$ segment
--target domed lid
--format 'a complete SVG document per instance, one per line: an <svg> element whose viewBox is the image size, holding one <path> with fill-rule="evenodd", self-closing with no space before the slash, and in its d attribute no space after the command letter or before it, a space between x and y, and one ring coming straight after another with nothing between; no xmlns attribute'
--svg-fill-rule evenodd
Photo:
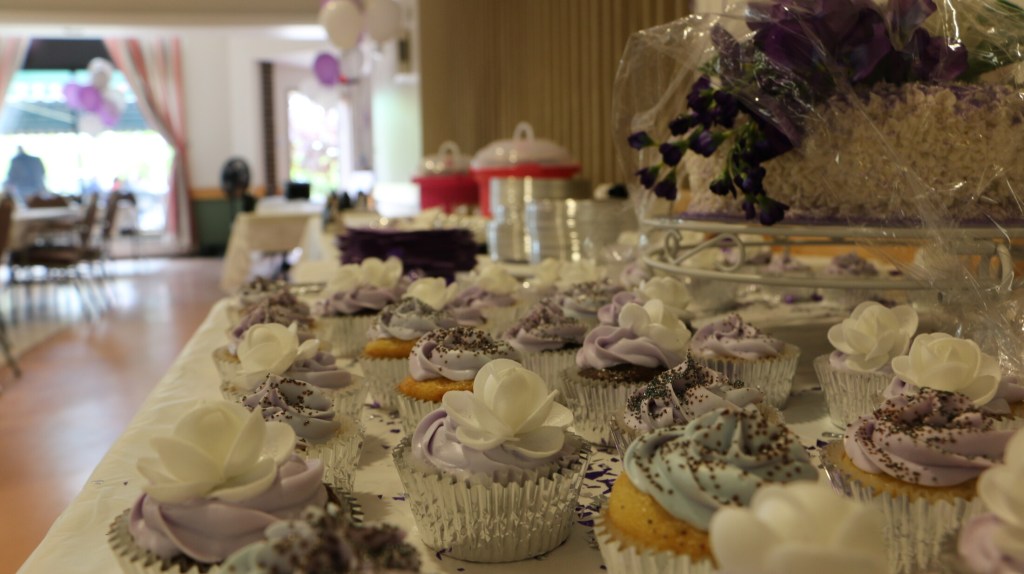
<svg viewBox="0 0 1024 574"><path fill-rule="evenodd" d="M509 167L526 164L559 165L574 165L575 163L570 153L563 147L549 140L535 138L533 128L528 122L520 122L515 129L513 138L494 141L477 152L472 161L472 168L479 169Z"/></svg>
<svg viewBox="0 0 1024 574"><path fill-rule="evenodd" d="M420 171L421 175L439 175L461 173L465 173L469 171L470 165L470 157L461 153L459 147L455 142L448 140L441 144L436 155L428 156L424 157L420 166Z"/></svg>

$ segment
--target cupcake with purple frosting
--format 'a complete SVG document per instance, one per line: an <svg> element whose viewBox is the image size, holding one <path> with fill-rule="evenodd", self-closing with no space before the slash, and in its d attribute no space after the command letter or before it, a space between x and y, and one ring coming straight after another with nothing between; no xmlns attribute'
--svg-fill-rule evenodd
<svg viewBox="0 0 1024 574"><path fill-rule="evenodd" d="M514 361L498 359L480 368L470 390L445 393L441 407L427 415L417 426L415 432L396 447L393 456L423 542L433 550L445 550L447 556L477 562L506 562L531 558L554 549L566 539L576 520L575 508L591 450L584 440L566 431L574 419L570 411L554 401L557 392L551 391L543 379Z"/></svg>
<svg viewBox="0 0 1024 574"><path fill-rule="evenodd" d="M823 390L833 424L842 428L860 416L870 413L883 402L882 393L894 377L890 362L907 351L918 326L918 315L910 305L898 306L890 309L876 302L863 302L855 308L849 317L828 330L828 339L835 349L831 354L818 356L814 361L814 368Z"/></svg>
<svg viewBox="0 0 1024 574"><path fill-rule="evenodd" d="M731 314L723 319L709 323L698 329L690 342L690 353L697 362L723 374L733 380L738 380L763 390L767 403L779 409L783 408L789 396L800 353L798 348L766 334L748 324L737 314Z"/></svg>
<svg viewBox="0 0 1024 574"><path fill-rule="evenodd" d="M399 285L403 272L402 262L394 256L384 261L370 256L358 264L343 264L323 289L327 297L316 302L314 309L320 338L329 342L339 357L355 357L366 345L366 334L376 316L385 306L398 300L401 294Z"/></svg>
<svg viewBox="0 0 1024 574"><path fill-rule="evenodd" d="M418 340L432 330L457 326L457 321L450 311L445 309L454 292L455 285L447 285L443 278L422 278L412 283L400 301L386 306L377 317L367 333L368 341L359 359L359 363L373 392L373 397L382 408L395 413L398 409L395 389L408 372L408 358Z"/></svg>
<svg viewBox="0 0 1024 574"><path fill-rule="evenodd" d="M316 338L314 331L316 322L309 313L308 307L303 308L277 304L272 299L268 298L253 306L248 308L242 317L229 329L228 335L230 342L228 347L231 352L248 330L256 325L276 323L285 326L295 323L297 327L297 333L301 341Z"/></svg>
<svg viewBox="0 0 1024 574"><path fill-rule="evenodd" d="M298 517L307 506L324 507L329 495L322 482L323 468L319 460L305 461L294 453L296 438L293 429L284 423L265 422L260 413L250 412L241 404L219 401L197 406L176 423L171 432L152 441L153 455L139 459L137 469L144 479L143 492L131 509L115 518L107 539L124 572L142 573L206 571L246 545L262 539L265 528L272 523Z"/></svg>
<svg viewBox="0 0 1024 574"><path fill-rule="evenodd" d="M576 354L576 366L566 370L563 376L567 402L572 409L576 420L576 432L593 443L612 445L612 420L618 416L629 394L660 374L684 361L690 333L684 324L666 310L660 300L651 300L642 306L632 303L625 305L619 315L617 325L600 325L587 333L583 345Z"/></svg>
<svg viewBox="0 0 1024 574"><path fill-rule="evenodd" d="M324 469L324 481L330 485L340 487L349 492L353 490L352 478L359 456L364 433L357 420L350 415L339 415L335 410L331 397L321 390L305 382L269 374L262 383L250 394L240 400L250 410L261 412L265 420L285 423L292 428L297 437L296 452L305 459L316 459L322 462Z"/></svg>
<svg viewBox="0 0 1024 574"><path fill-rule="evenodd" d="M624 306L629 303L643 304L650 300L657 299L661 301L667 311L683 320L688 314L686 309L691 300L688 288L680 280L670 277L655 277L644 282L633 290L620 291L613 296L610 302L599 309L598 318L600 324L611 325L617 325L618 316Z"/></svg>
<svg viewBox="0 0 1024 574"><path fill-rule="evenodd" d="M814 277L814 271L809 265L785 252L772 253L767 264L759 267L760 271L765 277L791 279L802 281ZM777 286L766 286L761 289L770 298L776 302L793 303L810 300L816 295L816 288L791 285L781 285Z"/></svg>
<svg viewBox="0 0 1024 574"><path fill-rule="evenodd" d="M576 352L582 345L587 329L585 325L577 320L567 316L549 300L544 300L535 306L504 333L502 338L521 355L523 364L528 369L537 373L556 390L562 391L561 377L564 371L574 364Z"/></svg>
<svg viewBox="0 0 1024 574"><path fill-rule="evenodd" d="M422 418L437 408L446 392L459 390L471 390L478 371L486 364L497 359L519 359L519 353L504 341L494 339L487 332L467 327L456 327L431 331L419 339L408 359L408 374L397 387L397 396L401 424L406 433L410 434Z"/></svg>
<svg viewBox="0 0 1024 574"><path fill-rule="evenodd" d="M463 288L449 305L460 324L476 326L474 313L479 313L485 321L483 326L488 332L499 335L509 328L515 320L519 311L519 293L521 289L521 283L503 268L494 264L487 264L469 277L467 285Z"/></svg>
<svg viewBox="0 0 1024 574"><path fill-rule="evenodd" d="M558 305L566 315L582 322L589 328L597 326L600 322L598 315L601 308L612 302L615 295L621 291L620 287L606 280L600 280L575 284L567 287L559 292L553 299L554 303Z"/></svg>
<svg viewBox="0 0 1024 574"><path fill-rule="evenodd" d="M1001 462L1012 432L996 430L991 421L963 394L924 389L916 395L896 397L885 402L878 410L849 424L842 441L833 442L823 450L822 460L834 487L841 492L880 505L885 516L890 547L890 564L898 572L915 572L932 564L941 552L944 539L959 529L963 520L980 512L981 504L976 495L976 481L982 472Z"/></svg>
<svg viewBox="0 0 1024 574"><path fill-rule="evenodd" d="M851 252L833 257L825 269L825 275L831 278L854 279L872 279L878 276L879 272L875 265L855 252ZM877 292L870 289L824 289L823 296L827 299L843 306L854 306L864 301L877 297Z"/></svg>
<svg viewBox="0 0 1024 574"><path fill-rule="evenodd" d="M631 442L640 435L668 426L685 424L705 413L718 408L729 407L738 409L753 408L760 411L767 421L773 424L783 424L782 412L765 403L763 394L760 390L745 386L741 381L732 381L724 375L697 363L689 355L684 362L664 372L630 395L623 411L615 420L613 427L613 441L619 452L623 455Z"/></svg>

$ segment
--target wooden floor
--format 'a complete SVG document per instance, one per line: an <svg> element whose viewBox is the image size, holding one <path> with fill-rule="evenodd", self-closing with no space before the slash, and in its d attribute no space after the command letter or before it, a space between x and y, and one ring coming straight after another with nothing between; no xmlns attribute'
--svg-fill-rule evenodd
<svg viewBox="0 0 1024 574"><path fill-rule="evenodd" d="M78 492L96 464L127 425L138 408L220 296L218 284L221 263L219 259L138 260L117 265L118 277L110 283L115 305L98 319L77 322L24 354L20 360L24 376L16 381L8 369L0 373L0 474L0 574L16 571L43 537L54 520Z"/></svg>

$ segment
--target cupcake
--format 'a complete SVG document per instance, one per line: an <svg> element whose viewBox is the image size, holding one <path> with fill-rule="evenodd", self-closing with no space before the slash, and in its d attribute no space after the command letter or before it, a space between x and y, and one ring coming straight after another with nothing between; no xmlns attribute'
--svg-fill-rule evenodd
<svg viewBox="0 0 1024 574"><path fill-rule="evenodd" d="M987 512L970 520L960 532L957 550L966 567L964 571L974 574L1024 574L1024 493L1019 482L1024 473L1024 431L1018 431L1007 444L1003 464L994 466L980 475L977 486L977 492Z"/></svg>
<svg viewBox="0 0 1024 574"><path fill-rule="evenodd" d="M565 541L576 519L577 500L591 449L582 439L564 430L573 423L570 411L555 402L555 394L540 377L514 361L498 359L481 367L470 390L446 393L440 407L422 420L411 437L404 438L394 451L394 461L406 491L417 527L426 546L458 559L480 562L503 562L527 559L550 551Z"/></svg>
<svg viewBox="0 0 1024 574"><path fill-rule="evenodd" d="M665 310L660 300L652 300L642 306L632 303L625 305L619 315L617 326L601 325L589 331L576 357L576 366L566 370L563 379L567 401L576 419L575 431L594 444L612 445L612 419L620 413L629 394L666 370L683 362L690 333L682 322Z"/></svg>
<svg viewBox="0 0 1024 574"><path fill-rule="evenodd" d="M296 452L305 459L319 459L324 464L324 482L352 492L352 478L359 456L363 440L363 430L356 419L350 416L337 414L330 396L321 390L305 382L268 374L265 380L250 394L243 397L241 401L248 409L261 412L265 420L285 423L292 428L297 437Z"/></svg>
<svg viewBox="0 0 1024 574"><path fill-rule="evenodd" d="M401 301L386 306L375 319L367 334L368 341L359 359L359 363L373 391L374 399L387 411L398 411L395 389L408 371L408 357L419 338L428 332L440 328L449 328L457 326L456 320L445 308L449 296L454 294L454 285L446 287L444 278L425 278L412 282Z"/></svg>
<svg viewBox="0 0 1024 574"><path fill-rule="evenodd" d="M310 506L297 519L277 522L267 527L264 533L266 539L249 545L232 554L224 563L223 570L231 574L305 573L309 574L401 573L420 572L421 562L417 551L404 541L405 534L394 526L366 526L354 524L338 505L328 504L326 508Z"/></svg>
<svg viewBox="0 0 1024 574"><path fill-rule="evenodd" d="M977 514L980 508L975 487L979 474L1001 461L1012 432L994 430L992 422L963 394L923 389L917 395L896 397L888 400L876 411L853 422L846 430L843 440L831 443L822 451L822 460L834 488L851 496L878 504L882 509L890 542L890 566L895 572L910 573L929 566L940 553L942 540L957 530L965 519Z"/></svg>
<svg viewBox="0 0 1024 574"><path fill-rule="evenodd" d="M641 305L650 300L659 299L668 311L682 320L687 315L686 308L690 301L689 291L684 284L675 278L667 277L656 277L643 283L634 291L621 291L615 294L610 302L599 309L598 318L600 324L615 325L622 307L629 303L636 303Z"/></svg>
<svg viewBox="0 0 1024 574"><path fill-rule="evenodd" d="M310 315L307 308L276 304L273 299L268 298L248 308L243 316L228 331L230 342L229 348L233 348L242 338L249 329L256 325L273 323L288 326L294 323L297 325L297 333L301 341L316 338L314 331L314 320Z"/></svg>
<svg viewBox="0 0 1024 574"><path fill-rule="evenodd" d="M390 257L385 261L370 256L358 264L343 264L324 288L325 298L317 301L314 309L320 338L329 342L339 357L355 357L366 345L366 334L376 316L385 306L398 300L400 294L398 285L402 275L402 263L397 257Z"/></svg>
<svg viewBox="0 0 1024 574"><path fill-rule="evenodd" d="M828 339L835 349L831 354L817 357L814 361L814 368L825 395L831 421L837 426L843 428L858 417L870 413L883 401L882 393L892 380L893 372L890 363L892 359L907 352L912 338L918 327L918 315L910 305L888 308L876 302L863 302L855 308L849 317L828 330Z"/></svg>
<svg viewBox="0 0 1024 574"><path fill-rule="evenodd" d="M471 276L467 286L459 292L449 305L456 310L480 311L485 321L484 327L488 332L498 335L508 329L516 319L518 312L520 282L499 265L487 264ZM463 321L468 316L465 311L456 311L457 318L461 313Z"/></svg>
<svg viewBox="0 0 1024 574"><path fill-rule="evenodd" d="M800 353L799 348L763 333L753 326L745 323L738 314L731 314L725 318L708 324L697 330L690 344L690 352L696 361L724 374L731 379L742 381L748 385L760 388L765 394L767 403L782 410L788 398Z"/></svg>
<svg viewBox="0 0 1024 574"><path fill-rule="evenodd" d="M727 407L710 411L686 424L659 429L642 436L631 444L624 457L623 468L595 525L595 533L608 571L612 573L647 573L664 572L709 574L715 571L707 531L713 514L723 507L748 505L756 490L770 482L816 481L818 473L797 437L782 424L768 422L758 410L741 410Z"/></svg>
<svg viewBox="0 0 1024 574"><path fill-rule="evenodd" d="M258 277L241 288L227 307L228 316L231 323L236 323L255 306L264 302L269 302L273 305L289 307L302 314L308 316L310 312L309 306L302 302L290 291L287 283L281 280L274 280Z"/></svg>
<svg viewBox="0 0 1024 574"><path fill-rule="evenodd" d="M519 359L519 354L504 341L497 341L484 331L466 327L433 330L421 337L408 357L408 374L398 386L396 395L403 429L409 434L426 415L438 407L445 393L455 390L472 390L473 381L480 369L489 362L496 359Z"/></svg>
<svg viewBox="0 0 1024 574"><path fill-rule="evenodd" d="M503 339L521 355L523 364L526 368L540 375L554 389L562 392L561 378L564 371L575 363L576 352L582 345L587 329L584 324L566 315L548 300L544 300L536 305L503 334Z"/></svg>
<svg viewBox="0 0 1024 574"><path fill-rule="evenodd" d="M833 257L825 269L825 275L830 278L851 279L872 279L878 276L879 272L875 265L855 252L851 252ZM878 295L874 290L866 289L826 289L822 291L824 297L843 306L854 306L866 300L874 298Z"/></svg>
<svg viewBox="0 0 1024 574"><path fill-rule="evenodd" d="M739 409L749 407L758 409L770 423L783 423L781 411L765 403L763 393L757 389L744 386L742 382L729 380L725 375L696 363L690 356L684 362L664 372L630 395L621 414L615 417L612 427L613 442L620 453L624 454L630 443L642 434L670 426L685 424L709 411L728 406Z"/></svg>
<svg viewBox="0 0 1024 574"><path fill-rule="evenodd" d="M761 274L766 277L775 278L797 279L801 280L813 278L814 273L810 266L792 256L787 252L777 252L772 254L767 265L760 268ZM812 299L816 293L816 289L812 287L805 287L785 285L763 287L763 292L772 299L786 303L793 303Z"/></svg>
<svg viewBox="0 0 1024 574"><path fill-rule="evenodd" d="M603 307L611 302L616 293L620 292L621 288L607 281L591 281L589 282L576 284L559 291L553 300L561 308L565 315L581 321L589 328L593 328L599 324L598 312Z"/></svg>
<svg viewBox="0 0 1024 574"><path fill-rule="evenodd" d="M153 456L139 459L136 467L145 480L143 493L132 507L114 520L107 539L124 573L200 572L220 563L235 551L262 538L264 529L273 522L298 517L307 506L325 506L329 495L322 482L323 465L317 460L306 461L294 454L296 438L292 428L282 423L264 421L260 413L250 412L241 404L220 401L197 406L177 422L169 435L152 440Z"/></svg>
<svg viewBox="0 0 1024 574"><path fill-rule="evenodd" d="M222 375L221 393L231 401L253 391L270 374L279 375L304 381L329 393L339 415L357 415L361 410L367 387L359 378L338 367L336 358L325 350L325 346L318 339L308 339L300 343L295 323L288 327L273 323L257 325L248 330L238 345L234 363L230 362L230 355L225 348L218 348L213 355Z"/></svg>
<svg viewBox="0 0 1024 574"><path fill-rule="evenodd" d="M877 574L887 572L887 553L881 513L874 507L839 496L825 485L813 482L799 481L786 484L768 484L755 492L748 507L725 507L714 514L710 521L709 534L711 550L720 572L724 574Z"/></svg>
<svg viewBox="0 0 1024 574"><path fill-rule="evenodd" d="M1003 377L998 359L983 352L973 340L956 338L944 333L919 334L915 339L908 354L893 358L891 365L895 375L890 385L883 390L883 397L888 398L906 394L912 395L925 388L964 394L992 420L998 428L1016 429L1024 425L1024 386L1019 385L1016 377Z"/></svg>

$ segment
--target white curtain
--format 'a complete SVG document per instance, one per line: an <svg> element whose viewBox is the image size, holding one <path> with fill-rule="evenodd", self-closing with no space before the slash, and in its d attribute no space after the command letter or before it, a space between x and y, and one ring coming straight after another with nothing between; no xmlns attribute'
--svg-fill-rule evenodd
<svg viewBox="0 0 1024 574"><path fill-rule="evenodd" d="M31 41L29 38L11 37L0 38L0 111L3 108L6 92L15 73L21 69Z"/></svg>
<svg viewBox="0 0 1024 574"><path fill-rule="evenodd" d="M176 38L112 38L103 40L116 67L123 73L137 98L140 111L152 127L163 136L174 151L167 216L167 228L177 239L179 246L184 250L190 249L194 240L189 187L190 183L187 153L187 136L180 41Z"/></svg>

